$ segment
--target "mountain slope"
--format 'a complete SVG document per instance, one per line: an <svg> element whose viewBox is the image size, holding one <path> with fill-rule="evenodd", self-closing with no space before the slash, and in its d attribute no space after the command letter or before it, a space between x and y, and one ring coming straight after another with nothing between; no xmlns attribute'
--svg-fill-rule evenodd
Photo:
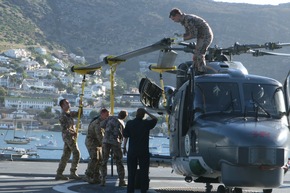
<svg viewBox="0 0 290 193"><path fill-rule="evenodd" d="M222 3L209 0L126 0L119 1L113 0L20 0L0 1L1 19L1 42L23 44L37 44L44 45L51 49L64 48L70 52L84 55L89 62L95 62L98 58L103 53L116 55L136 49L153 43L165 37L169 37L176 32L182 33L184 30L181 25L173 23L167 16L172 7L179 7L185 12L199 15L207 20L211 26L214 32L214 40L212 46L217 45L224 47L231 46L234 42L247 43L256 43L260 44L270 41L290 42L290 24L287 18L290 18L290 4L286 4L277 6L268 6L255 5ZM289 67L289 60L274 57L261 60L243 56L236 58L241 58L248 65L249 71L260 73L261 69L267 73L261 75L268 75L269 73L275 78L285 77L285 71L272 71L273 63L278 62L281 69ZM142 60L147 60L150 62L156 62L157 53L150 55L142 56ZM191 55L179 53L185 58L178 57L178 62L191 59ZM136 66L137 59L127 62L132 66ZM258 66L251 66L252 63L259 63Z"/></svg>

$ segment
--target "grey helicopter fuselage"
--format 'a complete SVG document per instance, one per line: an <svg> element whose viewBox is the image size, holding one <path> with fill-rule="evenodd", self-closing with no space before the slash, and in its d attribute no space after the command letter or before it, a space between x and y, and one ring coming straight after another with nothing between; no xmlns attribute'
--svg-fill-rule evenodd
<svg viewBox="0 0 290 193"><path fill-rule="evenodd" d="M290 69L284 69L289 71L283 88L278 81L265 77L249 75L246 68L239 62L231 61L233 55L250 53L254 56L272 55L281 56L290 56L290 54L276 53L271 51L286 46L290 46L290 43L268 42L264 44L241 44L237 42L232 46L225 48L217 46L208 49L205 57L207 61L207 74L196 76L191 67L192 61L179 65L178 70L173 65L178 51L195 54L196 48L196 43L180 42L177 46L174 38L163 38L162 40L145 47L115 56L109 55L99 62L85 66L72 66L72 71L83 75L84 79L86 74L92 74L103 66L110 65L112 78L118 64L131 58L159 50L160 52L157 64L151 65L149 69L159 73L161 87L146 78L141 79L139 86L140 100L144 106L160 114L167 113L169 120L170 157L156 159L156 163L170 164L176 173L183 175L188 182L192 179L196 182L206 183L206 189L209 193L213 187L209 184L216 182L226 185L219 185L217 192L221 193L230 192L241 193L243 187L252 187L263 188L264 193L272 193L272 188L280 186L283 181L283 177L288 168L289 137L290 107ZM171 86L164 86L162 75L163 71L176 74L176 89ZM110 94L111 110L114 106L114 95ZM111 78L111 86L115 79ZM265 49L270 51L261 51Z"/></svg>
<svg viewBox="0 0 290 193"><path fill-rule="evenodd" d="M289 128L289 124L286 115L285 105L283 96L282 85L277 81L269 78L246 74L243 68L230 68L218 73L208 74L200 76L195 76L194 80L192 84L188 81L184 81L175 91L172 97L172 104L170 114L170 155L172 158L172 166L175 172L186 177L192 177L196 182L215 183L222 183L230 187L262 187L269 188L278 187L283 183L284 167L288 161L288 154L290 141ZM215 67L228 64L217 62L208 65ZM188 92L193 85L193 93Z"/></svg>

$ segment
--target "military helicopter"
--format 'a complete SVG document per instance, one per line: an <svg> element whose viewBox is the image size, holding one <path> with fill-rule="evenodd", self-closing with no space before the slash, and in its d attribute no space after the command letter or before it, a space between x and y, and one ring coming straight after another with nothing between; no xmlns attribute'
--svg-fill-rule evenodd
<svg viewBox="0 0 290 193"><path fill-rule="evenodd" d="M190 62L181 63L177 68L173 66L177 55L176 51L182 51L190 53L194 53L195 44L183 42L174 46L172 38L165 38L155 44L127 53L117 56L106 57L102 62L85 66L74 66L71 71L82 74L90 74L105 65L115 66L133 57L159 50L160 54L157 65L153 65L149 69L160 73L160 86L146 78L142 79L139 86L140 99L144 106L159 113L164 113L168 114L171 166L174 172L183 176L187 182L206 183L206 192L210 193L212 189L212 183L220 183L217 189L217 193L242 193L243 189L256 188L262 188L264 193L271 193L273 189L282 185L284 176L288 169L288 158L290 143L290 134L289 130L290 114L290 70L286 78L284 86L276 80L266 77L248 74L247 70L241 62L232 61L232 56L244 53L251 53L255 56L270 55L288 55L271 52L260 51L260 49L274 50L290 44L284 43L249 44L241 45L237 43L227 48L209 48L206 56L207 62L207 74L196 75ZM176 88L164 85L162 78L163 72L176 73Z"/></svg>

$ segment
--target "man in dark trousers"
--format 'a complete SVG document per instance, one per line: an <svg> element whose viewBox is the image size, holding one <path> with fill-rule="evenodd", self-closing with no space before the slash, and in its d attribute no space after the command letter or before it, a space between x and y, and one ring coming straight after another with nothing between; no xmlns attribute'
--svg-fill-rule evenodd
<svg viewBox="0 0 290 193"><path fill-rule="evenodd" d="M148 189L149 185L149 167L150 163L149 144L149 136L150 130L154 128L157 123L157 119L155 116L148 112L143 108L139 108L136 114L136 118L127 122L123 133L124 139L123 151L125 155L127 153L127 158L128 180L127 193L134 193L135 178L137 169L137 165L139 164L140 172L140 179L141 193L146 193ZM146 113L152 120L143 119ZM129 140L128 153L126 147L128 139Z"/></svg>

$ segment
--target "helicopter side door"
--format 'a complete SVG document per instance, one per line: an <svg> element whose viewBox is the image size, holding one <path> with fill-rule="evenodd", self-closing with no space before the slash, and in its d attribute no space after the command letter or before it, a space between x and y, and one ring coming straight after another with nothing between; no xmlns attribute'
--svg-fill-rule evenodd
<svg viewBox="0 0 290 193"><path fill-rule="evenodd" d="M289 123L290 121L290 71L289 71L285 81L284 84L284 93L285 97L286 109L287 114Z"/></svg>
<svg viewBox="0 0 290 193"><path fill-rule="evenodd" d="M180 117L181 116L180 111L183 92L176 92L174 96L174 98L172 106L172 110L169 117L169 126L170 134L169 132L170 138L169 137L170 142L170 156L179 156L180 151L179 150L179 137L180 133L179 133Z"/></svg>
<svg viewBox="0 0 290 193"><path fill-rule="evenodd" d="M185 150L186 137L185 137L189 127L189 119L190 121L188 110L188 104L189 100L188 91L188 84L184 84L183 86L178 89L174 96L174 101L172 107L172 111L170 115L170 145L171 143L170 154L172 156L184 156L188 155L186 148Z"/></svg>

